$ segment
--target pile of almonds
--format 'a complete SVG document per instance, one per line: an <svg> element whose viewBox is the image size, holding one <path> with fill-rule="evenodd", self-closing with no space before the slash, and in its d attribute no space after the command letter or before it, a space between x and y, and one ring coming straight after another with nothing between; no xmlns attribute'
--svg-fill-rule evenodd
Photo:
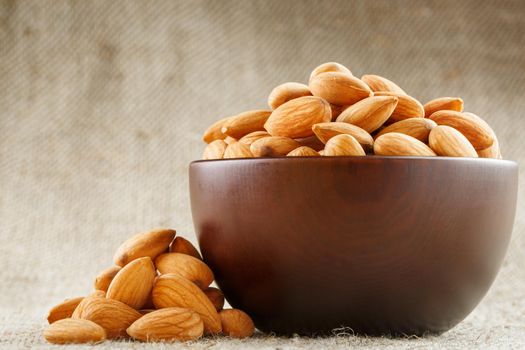
<svg viewBox="0 0 525 350"><path fill-rule="evenodd" d="M100 342L105 340L130 337L142 341L181 341L194 340L206 335L223 335L239 338L250 337L254 332L254 323L246 313L237 309L223 309L224 301L223 293L218 289L210 286L214 279L213 271L203 262L199 252L190 242L181 237L175 237L176 231L167 229L158 229L132 236L119 247L114 256L115 265L101 272L96 278L94 284L95 291L88 296L69 299L57 305L51 309L47 318L50 325L44 332L44 337L48 342L58 344Z"/></svg>
<svg viewBox="0 0 525 350"><path fill-rule="evenodd" d="M347 68L339 63L329 62L316 67L311 73L308 85L292 82L281 84L273 89L268 98L268 104L271 110L252 110L219 120L205 131L203 139L208 145L203 154L203 159L291 156L364 156L368 154L387 156L436 156L501 158L498 141L494 132L486 122L473 113L463 112L463 100L458 97L443 97L432 100L423 105L392 81L377 75L363 75L360 80Z"/></svg>

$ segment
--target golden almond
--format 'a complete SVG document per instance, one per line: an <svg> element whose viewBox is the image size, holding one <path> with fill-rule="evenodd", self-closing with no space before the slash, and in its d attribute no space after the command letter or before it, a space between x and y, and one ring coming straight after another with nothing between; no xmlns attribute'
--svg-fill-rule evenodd
<svg viewBox="0 0 525 350"><path fill-rule="evenodd" d="M204 290L204 293L208 298L214 306L217 311L219 312L223 308L225 299L224 300L224 295L220 289L213 287L208 287L208 288Z"/></svg>
<svg viewBox="0 0 525 350"><path fill-rule="evenodd" d="M432 120L425 118L412 118L408 119L402 120L388 126L381 130L376 136L376 138L382 135L387 133L394 132L401 133L415 138L425 143L428 141L428 136L430 132L437 124Z"/></svg>
<svg viewBox="0 0 525 350"><path fill-rule="evenodd" d="M252 153L255 157L270 157L283 156L287 154L293 150L301 146L298 142L288 137L274 136L259 139L251 144L250 149Z"/></svg>
<svg viewBox="0 0 525 350"><path fill-rule="evenodd" d="M241 158L248 158L253 157L253 155L250 150L250 146L244 143L238 142L237 142L227 146L223 157L224 159Z"/></svg>
<svg viewBox="0 0 525 350"><path fill-rule="evenodd" d="M221 139L223 139L227 136L221 132L222 128L224 125L231 117L227 117L213 123L204 133L202 138L204 142L209 143L216 140Z"/></svg>
<svg viewBox="0 0 525 350"><path fill-rule="evenodd" d="M353 136L346 134L339 134L329 139L325 147L323 156L365 156L366 154L362 147L359 143Z"/></svg>
<svg viewBox="0 0 525 350"><path fill-rule="evenodd" d="M239 114L228 119L223 125L221 129L222 133L235 139L238 139L252 132L257 131L264 131L264 125L267 120L272 112L265 110L251 110Z"/></svg>
<svg viewBox="0 0 525 350"><path fill-rule="evenodd" d="M87 296L92 297L98 297L105 298L106 296L106 291L100 290L95 290Z"/></svg>
<svg viewBox="0 0 525 350"><path fill-rule="evenodd" d="M353 74L348 68L341 64L336 62L327 62L318 66L311 72L309 80L310 81L315 77L320 74L328 72L338 72L346 74L352 76Z"/></svg>
<svg viewBox="0 0 525 350"><path fill-rule="evenodd" d="M336 121L355 125L363 129L367 132L370 133L376 130L380 127L390 118L398 103L398 98L394 96L373 96L358 102L344 110Z"/></svg>
<svg viewBox="0 0 525 350"><path fill-rule="evenodd" d="M228 145L230 145L237 142L238 140L230 136L227 136L224 140L224 142Z"/></svg>
<svg viewBox="0 0 525 350"><path fill-rule="evenodd" d="M314 96L318 96L326 100L331 104L340 105L351 105L374 94L367 85L359 79L344 73L336 72L326 72L315 76L310 82L309 87Z"/></svg>
<svg viewBox="0 0 525 350"><path fill-rule="evenodd" d="M122 302L137 310L142 308L147 301L153 285L156 275L156 270L150 257L144 257L132 261L121 269L115 276L108 287L106 295L107 298L117 300Z"/></svg>
<svg viewBox="0 0 525 350"><path fill-rule="evenodd" d="M391 156L436 156L433 150L424 143L413 137L401 133L391 132L380 136L375 140L374 147L374 152L376 155Z"/></svg>
<svg viewBox="0 0 525 350"><path fill-rule="evenodd" d="M127 336L126 329L134 322L142 316L141 313L127 305L117 300L97 297L86 297L78 306L73 313L72 318L77 319L85 319L94 322L102 327L106 332L108 339L112 339Z"/></svg>
<svg viewBox="0 0 525 350"><path fill-rule="evenodd" d="M106 332L100 325L88 320L66 318L57 321L50 325L43 333L44 338L50 343L55 344L72 344L93 343L97 343L106 340Z"/></svg>
<svg viewBox="0 0 525 350"><path fill-rule="evenodd" d="M305 146L313 149L316 151L318 151L324 148L324 143L320 141L318 137L315 135L314 135L307 137L303 138L299 138L295 139L301 146Z"/></svg>
<svg viewBox="0 0 525 350"><path fill-rule="evenodd" d="M214 306L203 291L193 283L185 278L175 274L167 274L159 276L155 283L152 294L154 304L157 309L172 307L179 307L191 309L199 314L204 324L204 329L207 334L218 334L221 330L221 325L220 318Z"/></svg>
<svg viewBox="0 0 525 350"><path fill-rule="evenodd" d="M491 146L494 141L493 132L486 122L479 117L471 113L466 113L448 110L442 110L434 113L430 116L430 119L435 121L439 125L444 125L449 126L457 130L466 137L476 150L482 150Z"/></svg>
<svg viewBox="0 0 525 350"><path fill-rule="evenodd" d="M85 297L79 297L75 298L67 299L59 304L54 306L49 312L47 318L49 325L59 320L69 318L71 317L74 311L79 304Z"/></svg>
<svg viewBox="0 0 525 350"><path fill-rule="evenodd" d="M405 94L400 94L392 92L386 91L374 92L374 96L394 96L398 98L398 102L396 107L392 113L389 121L395 122L411 118L418 118L416 117L424 118L425 112L422 104L414 98Z"/></svg>
<svg viewBox="0 0 525 350"><path fill-rule="evenodd" d="M167 341L186 341L198 339L203 336L203 322L197 313L189 309L172 307L149 312L134 322L127 330L128 335L135 339L148 342Z"/></svg>
<svg viewBox="0 0 525 350"><path fill-rule="evenodd" d="M94 283L94 289L106 292L111 282L117 273L121 270L121 266L112 266L100 272L96 277Z"/></svg>
<svg viewBox="0 0 525 350"><path fill-rule="evenodd" d="M312 125L321 122L327 122L331 120L331 111L330 106L326 101L321 98L313 96L306 96L294 99L283 104L273 111L271 115L266 122L264 126L267 131L273 136L279 136L293 138L297 138L311 136L313 133L311 129Z"/></svg>
<svg viewBox="0 0 525 350"><path fill-rule="evenodd" d="M264 137L267 137L272 136L266 131L256 131L241 137L243 138L239 139L239 142L244 143L248 145L250 145L257 140Z"/></svg>
<svg viewBox="0 0 525 350"><path fill-rule="evenodd" d="M166 274L171 273L179 275L193 282L201 289L205 289L213 282L214 278L213 273L209 267L201 260L185 254L177 253L165 253L167 254L162 254L156 258L155 265L161 274Z"/></svg>
<svg viewBox="0 0 525 350"><path fill-rule="evenodd" d="M406 94L405 91L396 84L388 79L377 75L363 75L360 79L364 82L369 86L371 90L375 92L380 91L388 91L393 92L399 94Z"/></svg>
<svg viewBox="0 0 525 350"><path fill-rule="evenodd" d="M237 309L224 309L219 314L221 319L222 329L222 333L227 336L235 338L244 338L252 336L255 330L255 327L253 322L249 315L242 311Z"/></svg>
<svg viewBox="0 0 525 350"><path fill-rule="evenodd" d="M315 156L319 156L319 153L313 149L309 147L305 146L301 146L288 153L287 156L292 157L296 157Z"/></svg>
<svg viewBox="0 0 525 350"><path fill-rule="evenodd" d="M493 132L493 135L492 135L494 139L493 144L489 147L485 149L477 151L478 157L483 158L488 158L501 159L502 157L499 145L499 142L495 134Z"/></svg>
<svg viewBox="0 0 525 350"><path fill-rule="evenodd" d="M299 83L292 82L288 82L277 86L271 92L268 98L268 104L273 110L277 108L284 103L296 98L306 96L311 96L312 94L309 89L307 85Z"/></svg>
<svg viewBox="0 0 525 350"><path fill-rule="evenodd" d="M347 134L353 136L361 145L365 149L372 149L374 140L370 134L366 131L358 126L347 123L341 122L331 122L329 123L323 123L315 124L312 128L319 140L326 144L330 138L340 134Z"/></svg>
<svg viewBox="0 0 525 350"><path fill-rule="evenodd" d="M202 260L202 258L199 252L191 242L184 238L179 236L175 238L175 239L170 246L169 252L174 253L179 253L189 255L194 257L195 258Z"/></svg>
<svg viewBox="0 0 525 350"><path fill-rule="evenodd" d="M435 112L442 110L451 110L455 111L462 112L463 110L464 103L462 99L458 97L442 97L431 100L424 105L425 117L429 117Z"/></svg>
<svg viewBox="0 0 525 350"><path fill-rule="evenodd" d="M458 157L470 157L477 158L478 156L476 151L467 138L454 128L444 125L439 125L432 129L429 136L429 144L433 151L439 156Z"/></svg>
<svg viewBox="0 0 525 350"><path fill-rule="evenodd" d="M165 229L158 229L137 234L125 241L117 250L114 256L115 265L123 266L135 259L148 256L153 259L158 255L166 251L175 236L176 232L175 230Z"/></svg>

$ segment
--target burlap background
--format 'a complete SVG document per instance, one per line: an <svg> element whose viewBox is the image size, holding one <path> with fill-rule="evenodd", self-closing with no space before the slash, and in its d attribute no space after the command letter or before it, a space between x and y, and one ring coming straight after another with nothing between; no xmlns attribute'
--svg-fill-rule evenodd
<svg viewBox="0 0 525 350"><path fill-rule="evenodd" d="M199 137L206 126L218 118L252 108L264 108L267 95L274 85L287 81L305 81L311 69L321 62L333 60L347 64L356 74L375 73L389 77L423 102L440 95L463 96L467 109L485 118L498 133L505 158L517 160L521 166L520 199L513 239L500 275L486 298L466 321L441 337L410 340L369 339L346 336L321 339L259 337L250 341L207 340L188 345L194 347L312 348L357 346L395 348L511 348L525 347L525 252L524 177L525 153L523 89L525 85L525 3L521 1L375 1L363 2L307 1L12 1L0 1L0 347L45 347L40 334L48 307L65 298L88 293L94 275L109 264L116 245L131 233L158 226L176 227L180 233L194 240L189 204L187 171L189 162L200 157L203 147ZM122 342L103 345L122 348L144 348L142 344Z"/></svg>

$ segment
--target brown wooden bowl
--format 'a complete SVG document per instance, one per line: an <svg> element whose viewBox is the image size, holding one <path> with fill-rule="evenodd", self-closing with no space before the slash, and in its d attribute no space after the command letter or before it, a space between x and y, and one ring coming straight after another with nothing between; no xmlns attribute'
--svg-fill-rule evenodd
<svg viewBox="0 0 525 350"><path fill-rule="evenodd" d="M368 156L364 157L328 157L241 159L192 162L190 166L190 188L193 219L203 257L215 273L216 280L231 305L250 314L259 330L281 334L324 334L345 325L361 335L440 333L450 329L468 315L487 292L499 269L511 235L516 207L518 179L517 164L511 161L463 158L388 157Z"/></svg>

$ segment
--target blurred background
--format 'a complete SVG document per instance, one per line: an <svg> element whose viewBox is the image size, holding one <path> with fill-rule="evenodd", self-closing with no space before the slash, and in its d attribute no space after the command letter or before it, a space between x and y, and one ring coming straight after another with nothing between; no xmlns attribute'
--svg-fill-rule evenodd
<svg viewBox="0 0 525 350"><path fill-rule="evenodd" d="M440 96L461 96L465 102L465 109L484 118L498 134L504 158L519 161L521 174L518 209L513 237L503 268L488 296L471 316L448 336L470 344L486 342L498 346L501 339L525 339L525 212L525 98L525 1L135 1L31 1L1 0L0 5L0 264L0 335L26 334L16 344L36 344L48 308L63 298L87 294L97 272L111 264L113 251L129 235L155 227L171 227L195 243L188 194L188 164L203 152L202 132L213 121L249 109L266 108L266 98L274 86L287 81L306 82L311 70L325 61L337 61L349 67L356 75L379 74L392 80L423 103Z"/></svg>

